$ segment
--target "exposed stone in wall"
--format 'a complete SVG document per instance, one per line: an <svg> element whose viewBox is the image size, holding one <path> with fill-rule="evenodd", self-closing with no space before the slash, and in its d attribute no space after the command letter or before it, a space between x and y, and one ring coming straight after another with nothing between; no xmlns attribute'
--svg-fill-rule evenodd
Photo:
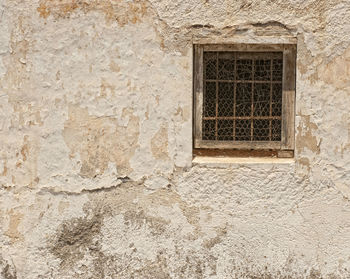
<svg viewBox="0 0 350 279"><path fill-rule="evenodd" d="M346 0L317 1L313 0L301 1L240 0L236 1L158 1L64 0L14 1L4 0L0 4L0 276L5 279L40 278L330 278L350 278L350 250L350 140L349 93L350 5ZM288 160L257 160L217 163L192 164L192 44L198 43L297 43L296 137L295 158Z"/></svg>

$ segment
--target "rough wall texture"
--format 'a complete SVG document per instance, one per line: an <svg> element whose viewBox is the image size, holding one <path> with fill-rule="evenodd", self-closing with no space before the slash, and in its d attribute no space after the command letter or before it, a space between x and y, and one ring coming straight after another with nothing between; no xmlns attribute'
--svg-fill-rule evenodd
<svg viewBox="0 0 350 279"><path fill-rule="evenodd" d="M193 0L189 1L171 0L0 0L0 277L5 279L34 278L339 278L350 278L350 15L350 2L346 0L241 0L231 1ZM271 160L218 164L192 163L192 43L199 41L235 43L278 43L297 41L296 160Z"/></svg>

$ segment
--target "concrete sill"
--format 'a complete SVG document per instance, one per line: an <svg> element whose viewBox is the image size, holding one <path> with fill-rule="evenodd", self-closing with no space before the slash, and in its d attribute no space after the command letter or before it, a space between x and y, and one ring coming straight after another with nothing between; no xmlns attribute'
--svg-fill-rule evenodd
<svg viewBox="0 0 350 279"><path fill-rule="evenodd" d="M294 158L282 158L260 157L212 157L200 156L196 156L192 161L192 165L198 165L211 167L221 167L233 165L268 165L273 164L282 165L294 164L295 162Z"/></svg>

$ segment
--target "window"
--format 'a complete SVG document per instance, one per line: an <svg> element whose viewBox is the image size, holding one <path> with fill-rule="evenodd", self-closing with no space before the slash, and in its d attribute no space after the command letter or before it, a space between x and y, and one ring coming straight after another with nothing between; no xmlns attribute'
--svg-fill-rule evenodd
<svg viewBox="0 0 350 279"><path fill-rule="evenodd" d="M293 157L294 141L295 87L296 45L262 45L258 44L220 45L194 45L194 144L195 150L231 150L270 151L273 155L281 157Z"/></svg>

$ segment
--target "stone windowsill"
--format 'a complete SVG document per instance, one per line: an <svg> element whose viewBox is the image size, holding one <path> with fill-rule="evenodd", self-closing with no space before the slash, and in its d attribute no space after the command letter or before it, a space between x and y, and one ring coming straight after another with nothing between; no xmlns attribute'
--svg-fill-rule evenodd
<svg viewBox="0 0 350 279"><path fill-rule="evenodd" d="M194 165L204 165L209 167L211 166L216 167L214 166L236 165L234 164L242 165L246 165L277 164L294 164L296 159L292 158L283 158L261 157L214 157L200 156L196 156L192 161L193 166Z"/></svg>

